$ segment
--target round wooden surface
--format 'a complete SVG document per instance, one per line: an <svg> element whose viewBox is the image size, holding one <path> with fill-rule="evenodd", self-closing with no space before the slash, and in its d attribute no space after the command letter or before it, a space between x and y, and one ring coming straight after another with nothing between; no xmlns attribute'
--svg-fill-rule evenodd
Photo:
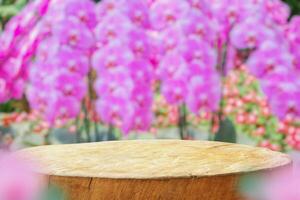
<svg viewBox="0 0 300 200"><path fill-rule="evenodd" d="M44 146L26 149L22 151L22 154L31 159L35 159L43 165L40 172L46 174L54 176L75 177L110 178L111 179L158 179L177 178L200 177L234 174L238 174L278 168L290 164L291 160L287 155L261 148L252 147L243 145L203 141L156 140L145 140L141 141L121 141L81 144Z"/></svg>

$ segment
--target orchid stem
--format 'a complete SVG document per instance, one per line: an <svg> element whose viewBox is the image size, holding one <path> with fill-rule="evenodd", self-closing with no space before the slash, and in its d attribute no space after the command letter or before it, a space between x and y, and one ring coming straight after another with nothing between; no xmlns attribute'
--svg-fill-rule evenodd
<svg viewBox="0 0 300 200"><path fill-rule="evenodd" d="M180 139L183 140L187 137L187 128L186 115L186 111L185 106L183 103L180 107L179 105L179 116L178 125L179 129Z"/></svg>
<svg viewBox="0 0 300 200"><path fill-rule="evenodd" d="M81 143L81 131L79 125L79 117L77 117L75 122L76 130L76 141L77 143Z"/></svg>
<svg viewBox="0 0 300 200"><path fill-rule="evenodd" d="M222 120L223 116L224 99L223 95L224 89L224 79L226 75L226 61L228 53L228 50L229 38L228 38L224 45L221 46L219 63L217 69L219 73L221 81L221 98L218 110L212 114L211 124L209 137L208 138L209 140L213 140L214 137L210 134L215 134L214 129L215 123L217 123L214 116L217 116L219 120L216 120L219 122Z"/></svg>
<svg viewBox="0 0 300 200"><path fill-rule="evenodd" d="M84 124L87 137L87 142L91 142L90 127L90 122L88 118L88 111L86 106L84 102L83 104L84 118Z"/></svg>
<svg viewBox="0 0 300 200"><path fill-rule="evenodd" d="M112 136L114 132L114 127L111 123L108 128L107 136L107 140L110 140L110 136Z"/></svg>
<svg viewBox="0 0 300 200"><path fill-rule="evenodd" d="M96 142L97 142L101 140L99 131L97 122L94 123L95 138Z"/></svg>

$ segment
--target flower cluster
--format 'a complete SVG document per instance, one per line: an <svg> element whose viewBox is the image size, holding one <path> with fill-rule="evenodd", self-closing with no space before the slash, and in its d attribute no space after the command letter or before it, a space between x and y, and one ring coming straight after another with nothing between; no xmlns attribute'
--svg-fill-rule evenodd
<svg viewBox="0 0 300 200"><path fill-rule="evenodd" d="M32 109L41 110L52 124L58 119L62 120L67 119L74 118L79 114L82 100L87 95L87 76L89 71L91 55L95 46L94 36L92 31L96 21L96 16L94 12L94 3L89 1L79 0L70 0L56 5L57 1L52 1L50 7L43 19L39 21L38 28L38 35L41 38L36 49L34 60L31 65L28 71L28 87L26 93Z"/></svg>
<svg viewBox="0 0 300 200"><path fill-rule="evenodd" d="M253 139L258 146L264 147L276 151L284 151L287 147L285 139L285 134L278 130L278 121L271 113L271 109L267 102L266 97L262 93L258 81L254 76L250 75L245 65L238 69L232 70L227 76L225 81L223 94L224 100L224 107L223 112L232 119L235 121L238 132L242 133Z"/></svg>
<svg viewBox="0 0 300 200"><path fill-rule="evenodd" d="M156 128L162 128L175 127L178 125L179 117L179 110L178 106L169 104L163 95L157 95L155 98L153 106L153 111L155 114L155 121L153 126ZM206 122L212 121L211 120L211 112L200 112L202 113L196 115L192 113L187 113L187 117L186 115L187 121L189 126L196 127Z"/></svg>
<svg viewBox="0 0 300 200"><path fill-rule="evenodd" d="M18 99L22 98L24 90L24 83L26 80L26 69L31 55L33 51L36 46L36 40L38 39L36 36L36 26L40 18L44 15L49 3L49 0L39 0L37 1L31 2L16 16L9 21L5 29L0 36L0 67L1 65L0 74L0 102L5 102L10 99Z"/></svg>
<svg viewBox="0 0 300 200"><path fill-rule="evenodd" d="M300 58L299 60L300 54L300 17L298 16L296 16L292 18L291 21L286 28L285 36L289 39L288 40L290 51L293 55L293 63L299 71L300 69Z"/></svg>
<svg viewBox="0 0 300 200"><path fill-rule="evenodd" d="M135 129L148 130L152 124L152 108L155 86L159 85L160 92L172 106L185 106L195 114L217 111L220 107L222 79L230 68L244 63L252 74L259 78L273 112L281 119L288 117L295 119L300 116L300 83L298 79L300 64L299 60L300 26L300 17L294 17L289 23L288 19L290 14L288 6L279 0L209 0L104 0L97 4L90 0L66 0L62 2L55 0L38 0L29 3L25 9L8 23L0 38L0 102L4 102L12 98L21 98L25 93L32 109L40 111L52 124L57 120L75 119L80 113L82 104L95 100L89 97L97 95L96 103L92 102L91 111L96 110L100 120L106 124L120 128L125 132Z"/></svg>
<svg viewBox="0 0 300 200"><path fill-rule="evenodd" d="M120 128L126 133L130 130L146 130L150 128L152 121L152 111L151 109L153 96L152 87L152 79L153 81L152 70L153 66L150 60L150 56L149 17L148 4L143 1L120 1L106 0L99 4L97 8L97 12L99 20L94 32L97 40L97 49L93 56L93 66L98 75L95 87L96 92L99 96L96 108L100 117L106 124L113 125Z"/></svg>
<svg viewBox="0 0 300 200"><path fill-rule="evenodd" d="M278 128L278 132L285 136L285 141L291 149L298 150L300 150L300 125L291 120L294 120L292 119L287 119L279 123Z"/></svg>
<svg viewBox="0 0 300 200"><path fill-rule="evenodd" d="M208 14L208 5L203 1L183 1L165 0L163 1L154 1L150 7L150 16L151 24L156 34L157 45L156 49L160 59L156 72L158 78L161 82L161 90L169 104L178 105L186 104L191 111L198 114L200 110L207 111L213 111L217 110L221 96L219 75L216 73L217 55L216 51L213 47L213 42L215 39L215 33L210 21L212 19Z"/></svg>
<svg viewBox="0 0 300 200"><path fill-rule="evenodd" d="M231 43L235 47L237 52L247 51L249 57L246 63L251 73L260 79L263 90L268 98L269 103L275 115L282 119L289 115L296 117L300 116L300 103L299 99L300 95L298 76L299 73L297 69L299 56L297 53L297 41L297 30L299 34L299 21L297 17L293 18L291 23L288 22L289 12L288 6L279 0L269 0L265 1L253 1L248 4L239 5L247 11L236 21L229 34Z"/></svg>

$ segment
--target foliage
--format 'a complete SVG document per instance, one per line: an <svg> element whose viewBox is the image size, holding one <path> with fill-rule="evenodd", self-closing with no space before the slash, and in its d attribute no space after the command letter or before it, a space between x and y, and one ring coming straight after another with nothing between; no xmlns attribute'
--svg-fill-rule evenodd
<svg viewBox="0 0 300 200"><path fill-rule="evenodd" d="M235 143L237 142L236 133L235 127L233 123L229 118L225 118L224 120L221 120L219 127L220 125L220 127L218 131L215 136L215 141L227 142L231 143Z"/></svg>
<svg viewBox="0 0 300 200"><path fill-rule="evenodd" d="M27 2L27 0L1 0L0 3L0 20L1 28L0 30L4 27L5 23L12 17L18 13L25 5Z"/></svg>
<svg viewBox="0 0 300 200"><path fill-rule="evenodd" d="M66 198L64 193L61 188L58 187L54 185L50 185L46 191L45 192L41 199L42 200L65 200L68 198Z"/></svg>
<svg viewBox="0 0 300 200"><path fill-rule="evenodd" d="M296 15L300 14L300 2L297 0L285 0L285 2L289 4L292 10L292 14L295 15Z"/></svg>

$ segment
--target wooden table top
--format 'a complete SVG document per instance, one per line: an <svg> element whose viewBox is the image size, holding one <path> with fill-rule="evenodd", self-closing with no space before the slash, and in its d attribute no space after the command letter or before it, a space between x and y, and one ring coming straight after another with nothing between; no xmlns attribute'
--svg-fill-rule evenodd
<svg viewBox="0 0 300 200"><path fill-rule="evenodd" d="M145 179L191 177L199 177L251 172L256 171L272 169L284 166L290 164L291 160L289 156L281 153L272 151L267 149L235 144L217 142L201 141L161 140L139 140L137 141L120 141L80 144L43 146L26 149L19 152L27 158L35 160L42 164L39 172L45 174L57 176L83 177L133 179Z"/></svg>

